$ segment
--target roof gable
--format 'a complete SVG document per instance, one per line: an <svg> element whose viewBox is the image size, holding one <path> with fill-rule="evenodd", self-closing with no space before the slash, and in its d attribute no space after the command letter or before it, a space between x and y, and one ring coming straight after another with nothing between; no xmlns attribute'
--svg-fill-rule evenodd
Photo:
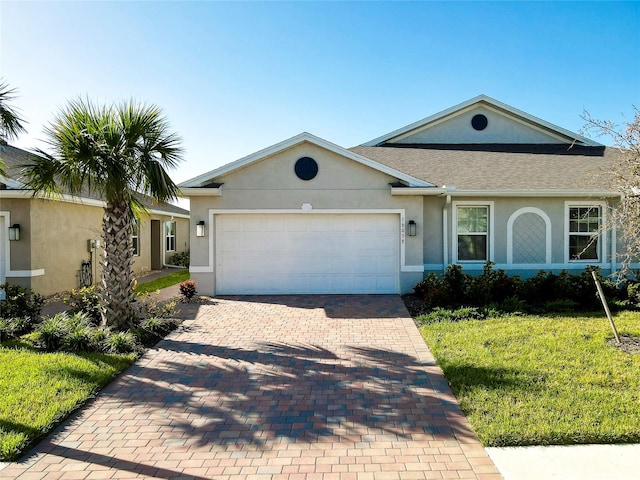
<svg viewBox="0 0 640 480"><path fill-rule="evenodd" d="M363 146L398 145L458 145L481 144L525 144L530 145L553 144L573 144L591 146L602 146L598 143L557 126L484 95L482 95L401 128L363 144ZM472 121L477 115L481 125L472 125ZM482 120L487 120L484 126Z"/></svg>
<svg viewBox="0 0 640 480"><path fill-rule="evenodd" d="M427 187L434 186L430 183L419 179L351 151L308 133L304 132L298 135L218 168L181 183L179 186L183 188L199 188L208 186L218 178L243 168L301 144L307 142L335 153L341 156L396 178L406 183L410 186L420 186Z"/></svg>

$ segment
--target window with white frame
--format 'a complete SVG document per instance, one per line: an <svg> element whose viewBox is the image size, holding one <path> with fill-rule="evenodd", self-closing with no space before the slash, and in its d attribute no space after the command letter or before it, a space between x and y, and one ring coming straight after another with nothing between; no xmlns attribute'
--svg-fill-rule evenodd
<svg viewBox="0 0 640 480"><path fill-rule="evenodd" d="M133 219L132 222L132 235L133 251L133 255L135 256L139 256L140 254L139 243L139 224L137 219Z"/></svg>
<svg viewBox="0 0 640 480"><path fill-rule="evenodd" d="M487 261L489 258L489 205L459 205L456 210L457 218L456 224L457 232L457 261Z"/></svg>
<svg viewBox="0 0 640 480"><path fill-rule="evenodd" d="M167 252L175 251L176 247L176 222L172 221L166 221L165 224L165 244Z"/></svg>
<svg viewBox="0 0 640 480"><path fill-rule="evenodd" d="M568 210L569 222L568 237L569 260L576 261L585 261L600 260L600 244L599 233L601 222L601 207L597 205L587 205L583 206L569 206Z"/></svg>

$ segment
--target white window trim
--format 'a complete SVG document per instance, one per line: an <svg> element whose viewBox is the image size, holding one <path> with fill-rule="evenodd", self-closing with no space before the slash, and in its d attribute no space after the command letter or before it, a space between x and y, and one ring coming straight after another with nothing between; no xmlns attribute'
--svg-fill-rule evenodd
<svg viewBox="0 0 640 480"><path fill-rule="evenodd" d="M494 237L494 217L494 201L454 201L452 204L452 242L451 246L452 260L452 264L483 264L489 261L494 261L494 244L495 246ZM488 207L489 218L488 227L488 233L487 237L488 243L488 258L485 260L458 260L458 237L457 214L458 207L465 207L467 206L471 207L478 206Z"/></svg>
<svg viewBox="0 0 640 480"><path fill-rule="evenodd" d="M551 264L552 260L552 256L551 225L551 221L548 215L541 209L534 207L523 207L512 213L507 222L507 264L513 264L513 225L518 217L527 213L534 213L541 217L545 223L545 264Z"/></svg>
<svg viewBox="0 0 640 480"><path fill-rule="evenodd" d="M566 263L589 264L604 264L606 260L606 256L607 234L606 230L600 227L607 224L606 211L607 202L599 201L565 201L564 216L564 258ZM600 223L599 228L601 229L598 233L598 247L597 249L598 259L571 259L569 253L570 224L569 213L572 207L600 207Z"/></svg>
<svg viewBox="0 0 640 480"><path fill-rule="evenodd" d="M177 247L176 237L177 231L177 226L176 222L172 220L169 220L164 222L164 226L165 230L164 232L165 242L164 241L165 252L175 252ZM174 233L173 235L169 235L167 231L167 226L170 222L174 224ZM173 249L167 249L167 239L169 238L173 238Z"/></svg>
<svg viewBox="0 0 640 480"><path fill-rule="evenodd" d="M137 239L137 254L134 249L134 252L133 257L139 257L140 255L140 222L134 218L133 222L132 229L132 241L133 243L133 239ZM133 235L133 229L137 227L137 235Z"/></svg>

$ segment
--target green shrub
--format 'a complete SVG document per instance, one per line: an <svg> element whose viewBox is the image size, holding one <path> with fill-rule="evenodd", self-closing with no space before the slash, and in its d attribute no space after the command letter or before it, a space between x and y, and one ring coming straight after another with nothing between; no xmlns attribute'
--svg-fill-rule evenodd
<svg viewBox="0 0 640 480"><path fill-rule="evenodd" d="M154 317L165 318L171 318L176 316L179 311L176 307L176 301L167 302L159 301L157 296L153 294L147 293L138 296L136 306L136 316L141 319Z"/></svg>
<svg viewBox="0 0 640 480"><path fill-rule="evenodd" d="M93 350L94 345L92 331L94 329L88 326L79 325L67 332L62 339L61 346L61 350L72 352L84 352Z"/></svg>
<svg viewBox="0 0 640 480"><path fill-rule="evenodd" d="M23 287L7 283L0 284L0 290L5 290L5 300L0 301L0 317L5 318L10 318L27 317L36 322L39 318L44 301L42 296L34 293Z"/></svg>
<svg viewBox="0 0 640 480"><path fill-rule="evenodd" d="M509 313L526 313L528 310L527 304L516 296L514 295L504 299L502 302L492 305L492 309L494 312Z"/></svg>
<svg viewBox="0 0 640 480"><path fill-rule="evenodd" d="M111 336L111 330L107 327L102 327L98 328L95 328L90 332L92 349L98 351L103 351L103 344L110 334Z"/></svg>
<svg viewBox="0 0 640 480"><path fill-rule="evenodd" d="M446 309L438 307L428 314L417 317L416 321L422 325L443 322L458 322L468 320L480 320L486 318L486 314L475 307L464 307L453 310Z"/></svg>
<svg viewBox="0 0 640 480"><path fill-rule="evenodd" d="M140 341L143 345L148 346L154 345L170 332L176 328L178 324L174 319L151 317L141 321L137 327L132 330L132 332Z"/></svg>
<svg viewBox="0 0 640 480"><path fill-rule="evenodd" d="M559 300L555 300L547 302L544 306L544 311L551 313L566 313L568 314L576 312L580 310L580 305L576 302L572 300L566 299Z"/></svg>
<svg viewBox="0 0 640 480"><path fill-rule="evenodd" d="M68 321L69 317L67 313L63 312L44 320L38 327L35 339L42 347L49 351L54 351L60 349L64 338L69 331L69 325Z"/></svg>
<svg viewBox="0 0 640 480"><path fill-rule="evenodd" d="M496 265L492 262L486 262L481 275L469 278L469 284L468 303L474 305L483 306L495 303L499 304L503 303L506 299L514 297L520 286L521 282L518 276L508 276L505 271L500 269L496 270L492 268Z"/></svg>
<svg viewBox="0 0 640 480"><path fill-rule="evenodd" d="M188 252L181 252L173 255L171 260L171 264L173 265L180 266L189 267L190 263L190 253Z"/></svg>
<svg viewBox="0 0 640 480"><path fill-rule="evenodd" d="M21 336L32 331L36 324L33 318L27 317L5 318L0 318L0 341Z"/></svg>
<svg viewBox="0 0 640 480"><path fill-rule="evenodd" d="M181 295L188 301L192 299L197 293L196 288L196 281L192 279L188 279L180 283L179 288Z"/></svg>
<svg viewBox="0 0 640 480"><path fill-rule="evenodd" d="M626 286L626 291L628 302L632 305L636 306L640 306L640 283L636 282L629 282Z"/></svg>
<svg viewBox="0 0 640 480"><path fill-rule="evenodd" d="M134 335L129 331L124 332L115 332L108 336L102 343L105 353L131 353L139 350L139 346Z"/></svg>
<svg viewBox="0 0 640 480"><path fill-rule="evenodd" d="M487 262L479 276L472 276L462 272L462 266L450 264L442 278L432 273L414 287L416 293L428 307L456 307L464 305L483 307L489 307L494 310L507 313L520 312L542 312L549 305L564 301L573 302L571 311L582 310L591 310L600 308L600 301L591 272L596 272L606 298L613 306L630 297L629 302L640 302L640 287L617 288L615 283L601 275L598 267L587 266L583 272L572 274L564 270L559 274L540 270L535 276L522 280L517 276L508 276L504 270L494 270L493 262Z"/></svg>
<svg viewBox="0 0 640 480"><path fill-rule="evenodd" d="M76 313L85 313L89 315L93 323L97 325L100 323L101 319L102 303L98 287L94 285L95 286L84 287L76 290L72 290L68 296L64 298L64 302L70 307L71 312Z"/></svg>

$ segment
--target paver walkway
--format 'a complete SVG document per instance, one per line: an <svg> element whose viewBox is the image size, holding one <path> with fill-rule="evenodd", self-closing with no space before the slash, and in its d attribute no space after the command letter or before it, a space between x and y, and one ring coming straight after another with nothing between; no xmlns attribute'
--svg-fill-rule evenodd
<svg viewBox="0 0 640 480"><path fill-rule="evenodd" d="M470 428L444 378L398 296L305 296L227 297L199 307L197 317L152 350L53 435L39 444L30 455L0 471L0 478L40 479L156 478L227 479L430 479L437 478L498 479L502 478Z"/></svg>

